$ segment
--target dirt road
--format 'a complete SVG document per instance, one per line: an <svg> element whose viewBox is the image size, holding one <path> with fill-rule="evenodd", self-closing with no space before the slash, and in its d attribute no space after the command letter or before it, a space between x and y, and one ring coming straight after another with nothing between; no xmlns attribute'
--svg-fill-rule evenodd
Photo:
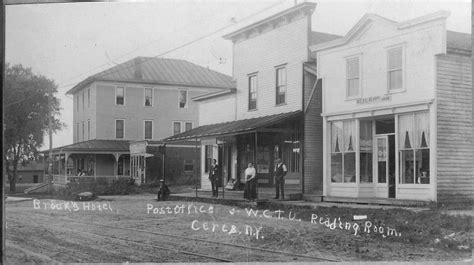
<svg viewBox="0 0 474 265"><path fill-rule="evenodd" d="M470 251L434 250L428 247L405 244L396 240L397 235L392 233L383 238L384 234L364 231L364 227L356 228L353 223L330 219L325 217L302 215L298 212L268 210L250 211L250 209L204 203L176 201L160 202L153 201L151 196L139 195L135 196L109 196L93 202L71 202L43 200L10 203L6 205L6 244L8 264L83 262L201 262L300 261L390 261L465 260L470 258Z"/></svg>

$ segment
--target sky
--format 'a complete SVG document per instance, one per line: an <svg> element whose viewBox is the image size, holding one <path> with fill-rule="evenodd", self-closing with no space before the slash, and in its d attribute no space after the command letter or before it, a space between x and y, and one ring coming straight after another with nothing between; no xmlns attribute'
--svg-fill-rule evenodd
<svg viewBox="0 0 474 265"><path fill-rule="evenodd" d="M31 67L34 73L54 80L58 87L57 96L61 102L61 120L68 126L53 136L53 148L73 143L73 103L71 95L64 95L68 90L81 81L92 75L138 56L184 59L202 66L230 75L232 68L232 42L221 38L225 34L281 11L303 0L207 0L165 1L118 1L108 2L10 5L5 7L5 61L11 64L21 64L26 67ZM312 30L343 35L366 13L373 13L397 21L403 21L441 10L447 10L451 13L447 23L447 29L471 34L471 2L467 0L436 1L380 0L352 1L314 0L306 2L316 2L317 6L312 18ZM42 150L49 148L48 138L45 134L45 144Z"/></svg>

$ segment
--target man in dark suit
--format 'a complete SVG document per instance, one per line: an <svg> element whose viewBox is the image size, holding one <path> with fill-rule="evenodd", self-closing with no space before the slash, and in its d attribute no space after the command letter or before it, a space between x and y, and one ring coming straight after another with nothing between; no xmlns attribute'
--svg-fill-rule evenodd
<svg viewBox="0 0 474 265"><path fill-rule="evenodd" d="M217 163L217 159L213 159L211 165L209 173L209 180L211 181L212 191L212 197L218 197L218 182L220 174L220 167Z"/></svg>
<svg viewBox="0 0 474 265"><path fill-rule="evenodd" d="M274 173L275 179L276 195L274 199L279 199L279 193L281 189L282 200L284 200L284 177L287 173L287 168L280 158L275 159L275 166Z"/></svg>
<svg viewBox="0 0 474 265"><path fill-rule="evenodd" d="M160 186L158 192L157 199L158 201L162 200L163 201L167 200L168 197L170 193L170 191L166 184L165 184L163 179L161 179L160 182Z"/></svg>

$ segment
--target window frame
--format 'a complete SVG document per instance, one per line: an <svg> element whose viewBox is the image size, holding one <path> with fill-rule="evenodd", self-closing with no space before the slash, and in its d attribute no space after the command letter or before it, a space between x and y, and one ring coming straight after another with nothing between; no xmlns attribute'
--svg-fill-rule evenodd
<svg viewBox="0 0 474 265"><path fill-rule="evenodd" d="M256 72L248 75L248 111L254 111L258 109L257 105L258 103L258 73ZM254 108L251 108L251 104L252 94L255 94L255 104ZM255 78L255 90L256 91L252 92L251 88L252 81L251 83L252 78Z"/></svg>
<svg viewBox="0 0 474 265"><path fill-rule="evenodd" d="M398 44L386 47L385 46L386 54L386 76L385 74L386 82L386 93L389 94L397 93L406 91L405 90L405 46L403 42L402 44ZM389 58L389 53L394 50L395 50L400 48L401 52L401 67L398 69L390 69L389 66L390 63ZM391 72L397 71L400 69L402 78L401 83L401 88L395 89L390 89L390 80L389 76Z"/></svg>
<svg viewBox="0 0 474 265"><path fill-rule="evenodd" d="M153 107L154 90L153 87L144 87L143 92L143 99L144 107ZM151 96L150 105L146 105L146 100L147 96L146 95L146 91L149 89L151 92Z"/></svg>
<svg viewBox="0 0 474 265"><path fill-rule="evenodd" d="M125 126L125 119L115 119L115 139L126 139L125 128L126 124ZM117 135L117 121L122 121L123 123L123 136L122 138L118 138Z"/></svg>
<svg viewBox="0 0 474 265"><path fill-rule="evenodd" d="M182 133L182 122L180 121L172 121L172 135L176 135L177 134ZM176 133L175 132L175 124L179 124L180 126L180 132Z"/></svg>
<svg viewBox="0 0 474 265"><path fill-rule="evenodd" d="M88 130L88 140L90 140L90 120L89 118L87 122Z"/></svg>
<svg viewBox="0 0 474 265"><path fill-rule="evenodd" d="M345 57L345 80L344 78L345 84L345 94L346 100L353 100L362 97L362 54L355 54L357 55L353 55ZM348 62L357 59L358 61L358 91L357 95L349 96L349 80L355 79L357 78L349 78L348 67Z"/></svg>
<svg viewBox="0 0 474 265"><path fill-rule="evenodd" d="M114 104L117 106L125 106L126 104L126 87L124 86L115 86L115 93ZM119 88L122 88L123 90L123 104L117 104L117 92Z"/></svg>
<svg viewBox="0 0 474 265"><path fill-rule="evenodd" d="M143 120L143 139L145 140L149 140L153 139L153 120L149 120L150 119L146 120ZM151 122L151 127L150 138L147 138L146 135L146 124L147 122Z"/></svg>
<svg viewBox="0 0 474 265"><path fill-rule="evenodd" d="M189 131L187 129L186 131L186 126L187 124L191 124L191 129L190 129L191 131L194 127L194 122L184 121L186 122L183 122L184 124L185 125L181 127L185 129L184 130L183 132Z"/></svg>
<svg viewBox="0 0 474 265"><path fill-rule="evenodd" d="M178 92L178 109L187 109L189 104L189 91L185 89L179 89ZM186 94L185 99L185 103L184 107L181 107L181 102L180 100L181 96L181 92L185 92Z"/></svg>
<svg viewBox="0 0 474 265"><path fill-rule="evenodd" d="M82 109L84 112L85 106L85 91L82 91Z"/></svg>
<svg viewBox="0 0 474 265"><path fill-rule="evenodd" d="M82 126L82 140L85 141L85 122L83 121L81 122Z"/></svg>
<svg viewBox="0 0 474 265"><path fill-rule="evenodd" d="M275 67L275 106L287 105L287 86L288 82L287 77L287 64L283 64ZM279 85L278 81L279 79L279 73L278 75L279 70L283 70L285 74L285 84L283 85ZM279 102L280 90L281 86L285 88L284 96L284 100L283 102Z"/></svg>
<svg viewBox="0 0 474 265"><path fill-rule="evenodd" d="M90 108L90 87L87 91L88 99L88 108Z"/></svg>

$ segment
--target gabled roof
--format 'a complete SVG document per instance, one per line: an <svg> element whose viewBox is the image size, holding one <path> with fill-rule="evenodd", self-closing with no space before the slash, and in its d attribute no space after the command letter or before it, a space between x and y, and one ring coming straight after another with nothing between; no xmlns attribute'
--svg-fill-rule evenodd
<svg viewBox="0 0 474 265"><path fill-rule="evenodd" d="M364 30L365 27L373 21L392 25L400 29L408 28L409 27L439 19L445 19L449 16L449 12L445 11L440 11L428 15L405 21L401 22L397 22L380 16L375 14L365 14L348 32L348 33L341 38L311 46L310 49L313 52L330 48L346 44L347 43L360 32Z"/></svg>
<svg viewBox="0 0 474 265"><path fill-rule="evenodd" d="M95 140L90 140L76 143L69 145L64 146L55 148L52 151L56 153L59 152L91 152L98 153L102 152L106 153L111 152L129 152L129 142L131 141L125 140L101 140L93 139ZM45 150L41 152L47 154L50 150Z"/></svg>
<svg viewBox="0 0 474 265"><path fill-rule="evenodd" d="M447 52L450 53L456 53L470 55L472 52L472 47L471 34L458 32L451 31L447 31L446 33L447 47Z"/></svg>
<svg viewBox="0 0 474 265"><path fill-rule="evenodd" d="M195 64L184 60L149 57L137 57L128 61L89 77L82 81L67 92L66 94L72 94L81 89L96 81L128 82L135 83L171 85L192 87L215 88L234 88L235 84L231 77Z"/></svg>
<svg viewBox="0 0 474 265"><path fill-rule="evenodd" d="M254 118L238 120L234 121L215 124L200 126L193 129L167 138L162 141L166 142L170 142L196 138L217 136L222 135L232 135L250 132L260 128L272 125L297 116L301 114L301 111L292 111L294 112L283 113L277 114Z"/></svg>

